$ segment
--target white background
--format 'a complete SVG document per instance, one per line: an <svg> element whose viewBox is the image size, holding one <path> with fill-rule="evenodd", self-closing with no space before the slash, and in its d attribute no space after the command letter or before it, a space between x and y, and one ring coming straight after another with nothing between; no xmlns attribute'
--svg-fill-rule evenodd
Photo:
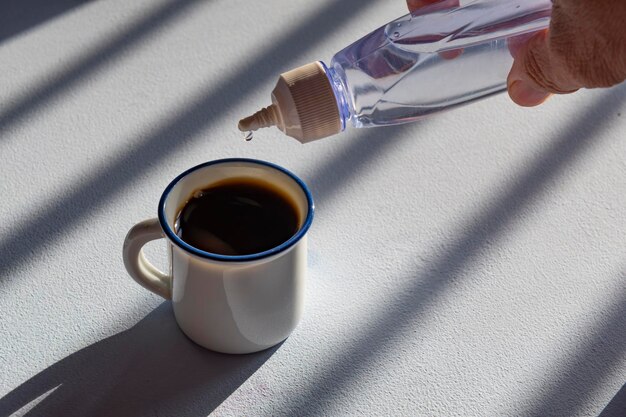
<svg viewBox="0 0 626 417"><path fill-rule="evenodd" d="M622 87L553 98L539 109L519 109L503 95L408 126L351 131L304 146L274 130L259 132L249 144L236 129L238 119L267 104L278 73L319 58L327 61L339 49L406 11L403 1L328 0L316 2L292 1L55 1L5 1L0 13L0 415L59 416L302 416L306 415L513 416L624 416L626 406L626 241L626 90ZM155 216L158 198L171 179L187 168L208 160L237 156L264 159L291 169L311 186L316 202L316 216L310 232L309 275L305 316L296 331L280 346L259 354L232 357L206 351L186 339L175 325L170 304L141 288L127 276L120 257L125 232L138 221ZM164 243L150 245L148 256L166 267Z"/></svg>

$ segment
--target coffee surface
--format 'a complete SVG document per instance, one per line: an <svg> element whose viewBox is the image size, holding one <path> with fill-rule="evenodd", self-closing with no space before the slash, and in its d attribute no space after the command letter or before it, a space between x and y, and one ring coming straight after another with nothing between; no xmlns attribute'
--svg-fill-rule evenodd
<svg viewBox="0 0 626 417"><path fill-rule="evenodd" d="M179 212L176 223L176 234L190 245L207 252L224 255L247 255L262 252L278 246L289 239L297 232L299 225L298 213L294 204L286 193L266 182L251 178L234 178L217 183L194 193Z"/></svg>

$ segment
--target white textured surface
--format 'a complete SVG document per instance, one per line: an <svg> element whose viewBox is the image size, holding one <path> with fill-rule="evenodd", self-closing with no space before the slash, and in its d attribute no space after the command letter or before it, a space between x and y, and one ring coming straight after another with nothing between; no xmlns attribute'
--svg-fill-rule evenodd
<svg viewBox="0 0 626 417"><path fill-rule="evenodd" d="M315 59L329 59L336 50L405 11L403 1L326 0L318 2L290 1L56 1L3 1L0 11L0 415L43 416L302 416L306 415L521 416L625 416L626 346L626 88L557 97L538 109L517 109L504 95L409 126L352 132L304 146L269 130L246 144L235 128L236 120L266 103L278 73ZM124 273L120 246L130 225L154 215L161 190L182 170L207 160L236 156L254 157L278 163L297 173L312 187L318 208L310 236L310 275L304 321L280 347L257 355L229 356L207 352L189 342L176 327L169 305L141 288ZM151 258L163 256L163 246L152 246Z"/></svg>

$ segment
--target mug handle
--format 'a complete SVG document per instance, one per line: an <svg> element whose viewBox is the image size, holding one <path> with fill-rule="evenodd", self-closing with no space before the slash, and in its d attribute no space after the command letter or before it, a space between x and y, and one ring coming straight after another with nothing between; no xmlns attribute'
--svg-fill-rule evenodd
<svg viewBox="0 0 626 417"><path fill-rule="evenodd" d="M137 224L130 229L125 239L123 247L123 259L125 267L132 278L143 287L164 298L170 300L172 296L172 280L171 276L164 273L159 270L146 259L142 249L144 245L153 240L159 239L164 237L158 218L148 219Z"/></svg>

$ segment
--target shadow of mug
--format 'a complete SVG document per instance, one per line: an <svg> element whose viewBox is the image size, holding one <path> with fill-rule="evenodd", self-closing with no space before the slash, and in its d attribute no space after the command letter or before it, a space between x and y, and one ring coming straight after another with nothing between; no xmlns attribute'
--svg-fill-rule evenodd
<svg viewBox="0 0 626 417"><path fill-rule="evenodd" d="M174 319L171 303L164 302L133 327L78 351L49 367L11 391L0 400L0 416L8 416L21 410L20 415L35 416L120 416L145 416L164 415L189 416L208 415L253 374L281 345L257 353L245 355L227 355L206 350L189 340L179 329ZM27 412L27 406L40 397L44 397Z"/></svg>

